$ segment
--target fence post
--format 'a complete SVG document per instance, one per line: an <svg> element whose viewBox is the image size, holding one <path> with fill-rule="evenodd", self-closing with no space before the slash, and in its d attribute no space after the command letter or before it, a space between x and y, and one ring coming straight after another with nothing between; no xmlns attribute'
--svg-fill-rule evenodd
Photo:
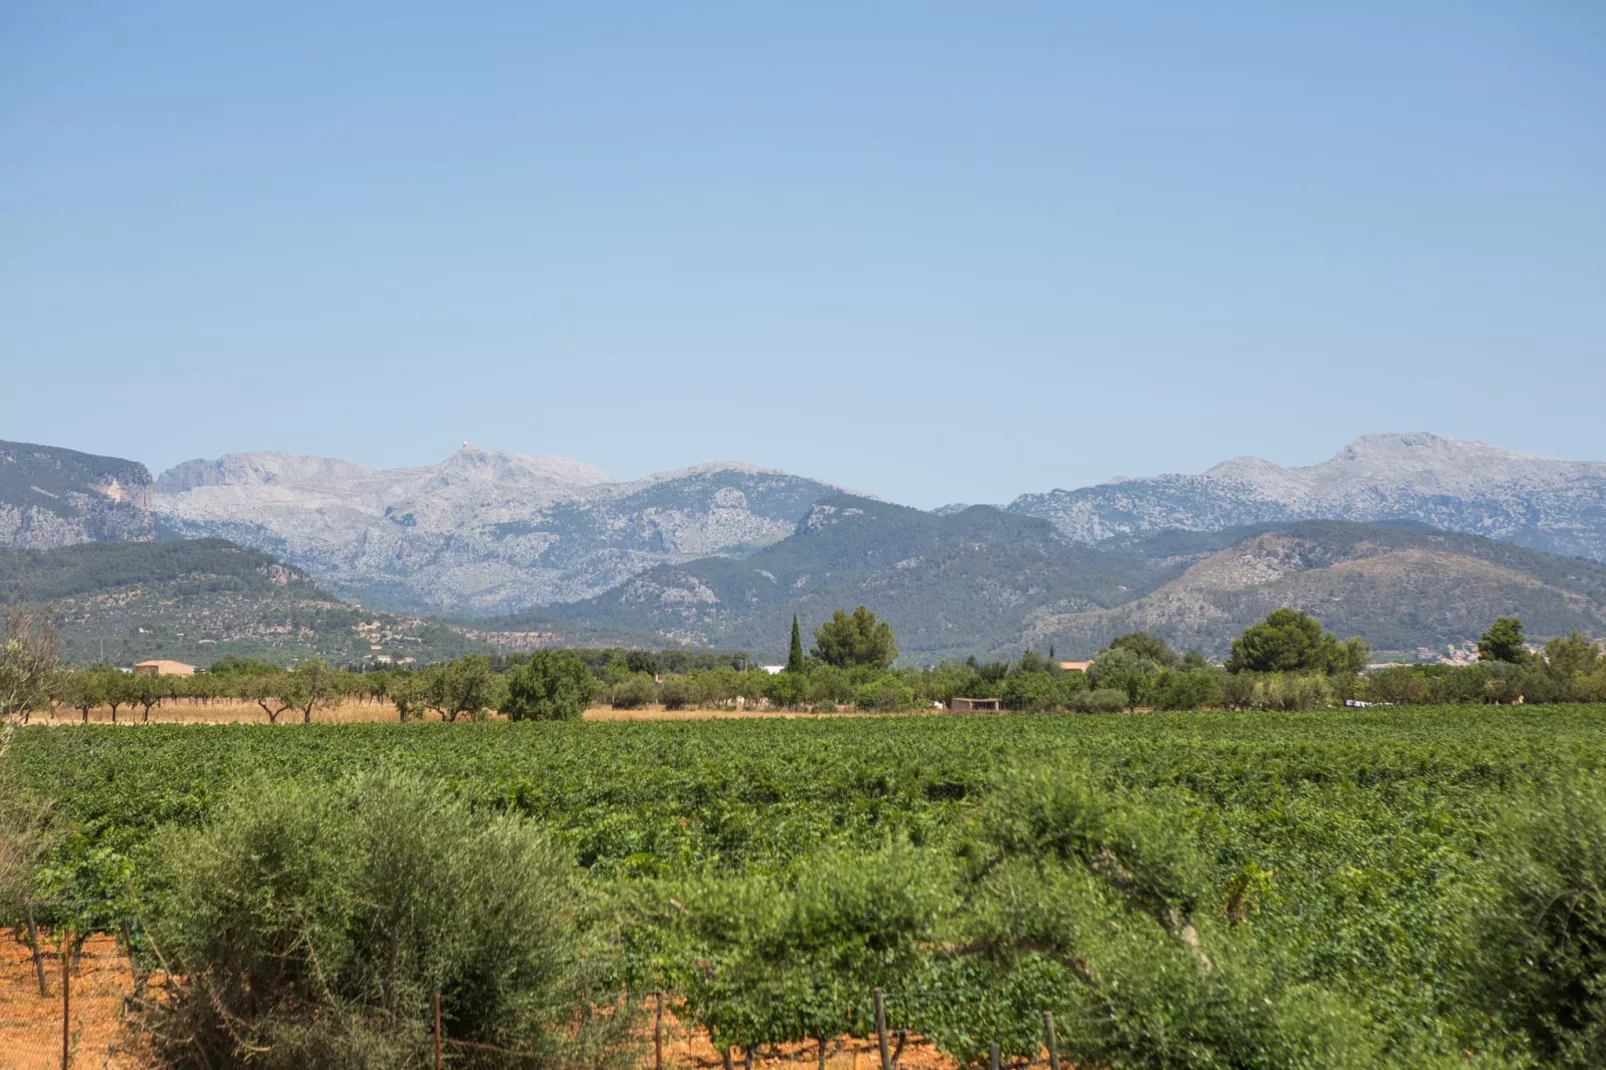
<svg viewBox="0 0 1606 1070"><path fill-rule="evenodd" d="M441 1070L442 1064L442 1041L441 1018L440 996L438 992L434 995L433 1004L434 1059L434 1070Z"/></svg>
<svg viewBox="0 0 1606 1070"><path fill-rule="evenodd" d="M70 933L63 931L61 941L62 979L62 1070L69 1070L70 1060L70 982Z"/></svg>
<svg viewBox="0 0 1606 1070"><path fill-rule="evenodd" d="M1000 1045L996 1042L991 1045L989 1063L990 1070L1000 1070Z"/></svg>
<svg viewBox="0 0 1606 1070"><path fill-rule="evenodd" d="M1044 1010L1043 1015L1045 1038L1050 1064L1050 1070L1060 1070L1052 1012Z"/></svg>
<svg viewBox="0 0 1606 1070"><path fill-rule="evenodd" d="M655 1059L654 1066L655 1070L662 1070L663 1062L662 1034L663 996L661 991L654 992L655 1003L654 1044Z"/></svg>
<svg viewBox="0 0 1606 1070"><path fill-rule="evenodd" d="M877 987L873 989L875 1024L878 1040L881 1070L892 1070L886 1025L883 988Z"/></svg>

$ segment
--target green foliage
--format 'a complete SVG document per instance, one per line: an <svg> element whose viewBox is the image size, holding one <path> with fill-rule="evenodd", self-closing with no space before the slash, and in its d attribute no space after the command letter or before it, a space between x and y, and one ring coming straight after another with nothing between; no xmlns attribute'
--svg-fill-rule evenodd
<svg viewBox="0 0 1606 1070"><path fill-rule="evenodd" d="M205 671L212 676L269 676L282 670L279 666L259 660L235 655L228 655L212 663Z"/></svg>
<svg viewBox="0 0 1606 1070"><path fill-rule="evenodd" d="M470 655L462 658L431 665L421 672L424 706L438 712L445 721L455 721L462 715L476 716L485 710L497 708L504 703L502 680L492 671L489 657L485 655Z"/></svg>
<svg viewBox="0 0 1606 1070"><path fill-rule="evenodd" d="M805 671L805 662L798 618L796 614L793 614L788 657L785 671L789 673L800 673Z"/></svg>
<svg viewBox="0 0 1606 1070"><path fill-rule="evenodd" d="M517 670L509 674L501 711L512 720L577 720L582 716L593 695L593 678L583 663L571 653L561 650L538 650Z"/></svg>
<svg viewBox="0 0 1606 1070"><path fill-rule="evenodd" d="M853 694L854 703L860 710L890 711L910 709L916 705L916 697L913 689L896 677L882 675L858 687Z"/></svg>
<svg viewBox="0 0 1606 1070"><path fill-rule="evenodd" d="M659 699L665 710L679 710L694 705L697 700L696 690L684 676L666 676L659 687Z"/></svg>
<svg viewBox="0 0 1606 1070"><path fill-rule="evenodd" d="M1506 953L1473 922L1494 904L1517 845L1528 844L1520 888L1584 888L1600 816L1580 805L1566 835L1530 831L1525 814L1555 812L1547 784L1598 782L1605 707L1540 705L1051 717L786 719L604 724L193 726L23 728L8 759L36 795L54 797L73 832L51 847L36 884L41 919L96 918L105 926L164 894L150 851L163 826L204 827L230 786L270 776L338 786L354 769L407 767L465 794L479 823L510 813L539 816L587 873L577 934L607 952L608 975L592 991L687 989L705 962L723 988L705 988L693 1017L718 1019L757 1048L854 1007L853 1029L864 1028L863 1003L801 996L839 967L837 921L820 921L820 939L790 922L794 891L817 866L822 889L880 877L880 852L897 843L940 906L907 964L882 975L895 1025L918 1030L967 1063L996 1041L1018 1057L1038 1053L1042 1010L1055 1012L1065 1060L1088 1066L1196 1067L1500 1065L1498 1046L1514 1065L1555 1065L1478 976L1522 994L1550 979L1512 976L1537 964ZM751 959L702 928L693 894L720 884L741 901L742 928L795 949L796 962ZM1433 686L1459 686L1468 671L1434 666L1417 674ZM380 812L407 831L414 803L386 800ZM1254 690L1274 678L1242 673L1217 679ZM1585 951L1588 927L1569 933L1566 948ZM1482 664L1476 673L1542 671ZM750 676L730 672L731 688L750 688Z"/></svg>
<svg viewBox="0 0 1606 1070"><path fill-rule="evenodd" d="M1218 670L1200 668L1182 671L1170 670L1160 673L1152 691L1152 701L1154 708L1162 710L1188 710L1222 706L1226 702Z"/></svg>
<svg viewBox="0 0 1606 1070"><path fill-rule="evenodd" d="M951 884L936 857L894 844L869 854L828 852L776 873L699 880L679 892L686 911L676 916L673 977L691 1015L708 1027L715 1047L752 1046L811 1039L820 1044L843 1033L864 1036L871 1022L868 996L873 987L903 985L918 979L927 948L936 936Z"/></svg>
<svg viewBox="0 0 1606 1070"><path fill-rule="evenodd" d="M1140 659L1149 661L1163 668L1175 667L1178 659L1164 639L1141 631L1136 631L1117 636L1108 645L1107 649L1128 649Z"/></svg>
<svg viewBox="0 0 1606 1070"><path fill-rule="evenodd" d="M1262 622L1251 626L1233 642L1226 668L1228 672L1303 672L1354 673L1365 667L1371 649L1357 637L1340 644L1331 634L1323 631L1320 623L1308 614L1289 608L1273 610Z"/></svg>
<svg viewBox="0 0 1606 1070"><path fill-rule="evenodd" d="M646 707L657 700L657 687L652 677L645 674L634 674L611 686L610 703L615 709L637 709Z"/></svg>
<svg viewBox="0 0 1606 1070"><path fill-rule="evenodd" d="M179 977L170 1001L145 1004L145 1024L156 1047L174 1067L234 1065L244 1050L265 1067L388 1067L427 1064L433 998L439 992L446 1037L512 1049L551 1064L574 1063L587 1047L619 1048L630 1016L622 1006L608 1019L587 1015L577 1038L570 1027L586 998L575 931L566 919L572 908L571 861L555 841L519 816L481 816L424 780L383 771L337 787L312 787L301 781L247 782L226 798L206 826L165 839L157 853L165 878L152 923L164 956Z"/></svg>
<svg viewBox="0 0 1606 1070"><path fill-rule="evenodd" d="M1519 617L1503 616L1495 619L1488 629L1481 636L1478 643L1478 658L1483 661L1497 661L1520 665L1527 665L1532 657L1526 648L1523 624Z"/></svg>
<svg viewBox="0 0 1606 1070"><path fill-rule="evenodd" d="M1126 696L1126 707L1133 708L1147 702L1159 676L1159 668L1156 663L1140 656L1128 647L1113 647L1100 652L1087 669L1087 674L1094 689L1122 691Z"/></svg>
<svg viewBox="0 0 1606 1070"><path fill-rule="evenodd" d="M815 632L815 645L811 651L811 655L829 665L840 668L865 667L883 669L891 665L899 653L890 625L877 619L865 606L859 605L851 615L838 608Z"/></svg>
<svg viewBox="0 0 1606 1070"><path fill-rule="evenodd" d="M1471 987L1492 1011L1497 1029L1519 1031L1528 1037L1543 1066L1586 1068L1606 1065L1606 787L1597 776L1570 778L1544 791L1500 822L1486 862L1487 895L1471 897L1466 966Z"/></svg>
<svg viewBox="0 0 1606 1070"><path fill-rule="evenodd" d="M766 684L764 694L775 705L787 708L795 708L804 704L808 695L808 679L801 674L789 671L784 671L770 677Z"/></svg>
<svg viewBox="0 0 1606 1070"><path fill-rule="evenodd" d="M1129 698L1127 690L1108 688L1085 691L1073 696L1070 704L1073 711L1081 713L1107 713L1118 712L1128 707Z"/></svg>

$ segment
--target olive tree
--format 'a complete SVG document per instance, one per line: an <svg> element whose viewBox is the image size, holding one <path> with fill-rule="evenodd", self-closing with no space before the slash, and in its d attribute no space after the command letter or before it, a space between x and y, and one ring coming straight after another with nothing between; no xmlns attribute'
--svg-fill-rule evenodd
<svg viewBox="0 0 1606 1070"><path fill-rule="evenodd" d="M204 828L173 831L156 846L161 888L148 921L172 981L164 999L142 1005L141 1022L164 1065L201 1068L248 1064L265 1068L424 1067L430 1065L434 999L438 994L447 1050L456 1042L502 1049L523 1065L609 1067L629 1062L634 1021L630 1006L589 988L595 978L572 921L580 878L567 849L540 827L513 813L484 814L423 778L384 770L331 786L298 780L243 782L222 802Z"/></svg>

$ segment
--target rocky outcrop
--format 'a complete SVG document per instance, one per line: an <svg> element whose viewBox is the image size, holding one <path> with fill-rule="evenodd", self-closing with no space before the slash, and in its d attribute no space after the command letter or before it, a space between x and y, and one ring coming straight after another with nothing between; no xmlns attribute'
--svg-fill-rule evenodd
<svg viewBox="0 0 1606 1070"><path fill-rule="evenodd" d="M761 547L787 536L813 502L839 488L750 465L710 464L620 483L598 468L566 458L524 456L466 446L438 465L376 470L339 460L268 453L240 454L180 464L157 479L156 511L175 531L194 536L216 536L265 550L306 569L327 585L368 600L411 608L484 615L589 597L656 565Z"/></svg>
<svg viewBox="0 0 1606 1070"><path fill-rule="evenodd" d="M1430 433L1364 435L1321 464L1288 468L1252 457L1226 461L1201 474L1114 480L1097 486L1021 496L1007 507L1010 512L1049 519L1066 538L1089 543L1169 529L1211 531L1251 524L1312 519L1333 519L1366 522L1409 519L1447 530L1487 536L1549 552L1606 561L1606 462L1566 461L1506 451L1493 446Z"/></svg>
<svg viewBox="0 0 1606 1070"><path fill-rule="evenodd" d="M50 549L96 541L149 541L156 536L151 514L152 482L146 467L135 462L26 443L0 442L0 547Z"/></svg>

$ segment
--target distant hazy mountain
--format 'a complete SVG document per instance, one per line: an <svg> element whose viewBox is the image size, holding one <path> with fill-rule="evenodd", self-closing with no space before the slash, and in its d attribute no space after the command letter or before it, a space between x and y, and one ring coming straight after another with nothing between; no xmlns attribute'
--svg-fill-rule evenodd
<svg viewBox="0 0 1606 1070"><path fill-rule="evenodd" d="M1283 604L1307 609L1340 635L1360 634L1379 649L1411 650L1473 640L1497 614L1517 613L1536 636L1606 630L1606 566L1473 536L1445 533L1407 522L1376 524L1318 521L1208 533L1176 531L1091 545L1063 541L1045 522L979 506L946 517L842 496L818 503L794 536L741 560L713 559L651 569L598 597L549 610L586 627L655 632L666 642L745 647L761 657L782 655L793 612L811 630L834 610L866 603L891 622L905 657L920 663L951 655L1016 655L1026 646L1084 658L1121 632L1142 629L1219 656L1244 626Z"/></svg>
<svg viewBox="0 0 1606 1070"><path fill-rule="evenodd" d="M0 441L0 546L46 549L94 541L137 541L154 539L155 531L150 513L151 477L144 465L121 459L91 455L55 447Z"/></svg>
<svg viewBox="0 0 1606 1070"><path fill-rule="evenodd" d="M1565 461L1511 452L1489 445L1428 433L1364 435L1321 464L1295 469L1248 457L1226 461L1199 475L1171 475L1119 480L1086 488L1025 495L1006 506L1009 512L1048 519L1069 539L1091 543L1114 537L1169 529L1218 530L1246 524L1312 519L1363 521L1409 519L1442 529L1483 535L1554 553L1606 560L1606 462Z"/></svg>
<svg viewBox="0 0 1606 1070"><path fill-rule="evenodd" d="M1144 630L1163 635L1180 649L1191 646L1224 655L1232 637L1273 609L1288 605L1311 612L1340 637L1358 633L1379 650L1437 649L1475 639L1496 615L1517 614L1534 636L1565 634L1575 628L1596 636L1606 630L1606 565L1551 554L1475 536L1447 533L1413 525L1402 527L1327 521L1307 521L1258 532L1202 560L1157 589L1118 608L1066 613L1044 610L1027 614L1021 641L1086 655L1125 631Z"/></svg>
<svg viewBox="0 0 1606 1070"><path fill-rule="evenodd" d="M529 457L466 446L439 464L377 471L344 461L271 453L233 454L214 461L189 461L163 473L157 481L154 508L167 529L186 536L217 536L272 552L337 590L399 607L488 615L588 597L655 565L759 547L788 536L813 502L840 489L815 481L741 464L710 464L618 484L598 468L562 457Z"/></svg>

